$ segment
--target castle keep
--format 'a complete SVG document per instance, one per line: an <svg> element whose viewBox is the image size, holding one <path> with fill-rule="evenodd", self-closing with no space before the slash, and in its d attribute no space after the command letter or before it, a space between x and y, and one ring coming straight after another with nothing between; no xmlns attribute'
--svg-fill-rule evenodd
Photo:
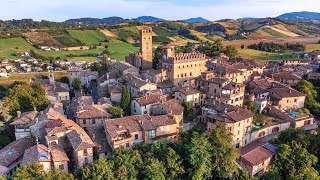
<svg viewBox="0 0 320 180"><path fill-rule="evenodd" d="M142 27L140 30L140 52L136 53L130 53L129 56L126 57L126 62L130 63L130 64L139 69L142 70L152 69L152 33L153 35L152 28L150 27Z"/></svg>

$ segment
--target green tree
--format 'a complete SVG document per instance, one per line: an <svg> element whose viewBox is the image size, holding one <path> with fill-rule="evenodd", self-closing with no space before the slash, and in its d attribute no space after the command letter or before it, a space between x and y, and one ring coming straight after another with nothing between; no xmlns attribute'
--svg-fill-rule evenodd
<svg viewBox="0 0 320 180"><path fill-rule="evenodd" d="M233 175L238 173L238 167L236 161L239 157L240 155L238 150L233 146L232 145L232 137L226 131L224 126L218 126L212 130L208 135L211 148L210 147L212 158L214 160L211 165L211 168L213 171L214 176L219 179L221 178L225 179L232 178Z"/></svg>
<svg viewBox="0 0 320 180"><path fill-rule="evenodd" d="M49 102L49 101L46 96L45 90L44 89L41 85L40 83L35 83L31 85L23 84L17 84L9 88L7 96L4 98L3 103L4 107L8 108L9 114L14 117L16 116L16 112L19 111L25 112L34 110L35 106L39 111L43 110L48 106Z"/></svg>
<svg viewBox="0 0 320 180"><path fill-rule="evenodd" d="M238 52L236 48L234 47L236 46L226 46L225 50L224 51L224 52L227 56L231 58L235 58L237 56Z"/></svg>
<svg viewBox="0 0 320 180"><path fill-rule="evenodd" d="M116 179L114 177L113 166L111 163L104 159L99 159L97 162L89 164L88 166L83 167L78 170L77 174L77 178L81 180L89 179L102 180L112 180Z"/></svg>
<svg viewBox="0 0 320 180"><path fill-rule="evenodd" d="M54 171L50 171L46 173L45 173L42 179L45 180L73 180L75 179L72 174L61 171L57 171L53 170Z"/></svg>
<svg viewBox="0 0 320 180"><path fill-rule="evenodd" d="M75 78L72 83L72 87L77 90L80 90L81 86L81 82L80 78Z"/></svg>
<svg viewBox="0 0 320 180"><path fill-rule="evenodd" d="M2 176L0 176L0 180L6 180L6 178Z"/></svg>
<svg viewBox="0 0 320 180"><path fill-rule="evenodd" d="M125 111L126 115L130 115L131 114L130 110L131 96L130 92L127 86L123 86L122 89L121 101L120 106Z"/></svg>
<svg viewBox="0 0 320 180"><path fill-rule="evenodd" d="M184 118L188 118L190 114L191 114L193 110L193 106L191 102L183 102L182 105L184 108Z"/></svg>
<svg viewBox="0 0 320 180"><path fill-rule="evenodd" d="M297 90L305 94L306 95L308 100L310 100L315 99L318 95L316 90L312 83L306 80L301 80L296 87Z"/></svg>
<svg viewBox="0 0 320 180"><path fill-rule="evenodd" d="M161 59L162 50L162 46L157 47L154 51L154 56L152 57L154 57L152 62L153 64L153 69L157 69L158 64L160 59Z"/></svg>
<svg viewBox="0 0 320 180"><path fill-rule="evenodd" d="M305 148L299 143L295 141L290 142L292 143L286 144L281 144L278 150L278 154L272 166L270 171L266 173L265 177L275 177L278 179L295 179L299 180L310 179L320 179L319 174L313 167L318 161L317 157L309 153L306 148Z"/></svg>
<svg viewBox="0 0 320 180"><path fill-rule="evenodd" d="M139 152L135 150L128 150L124 148L120 148L116 150L112 159L112 161L114 164L114 170L115 178L118 179L137 179L138 173L138 169L142 164L142 160L141 156Z"/></svg>
<svg viewBox="0 0 320 180"><path fill-rule="evenodd" d="M31 163L33 164L28 164L24 166L20 166L17 170L15 174L12 176L13 180L38 180L42 179L43 173L43 166L35 163Z"/></svg>
<svg viewBox="0 0 320 180"><path fill-rule="evenodd" d="M143 179L150 180L165 180L166 168L164 164L162 162L155 158L149 158L145 160L145 164L143 166L142 175Z"/></svg>
<svg viewBox="0 0 320 180"><path fill-rule="evenodd" d="M166 179L170 180L174 180L181 179L181 177L185 172L184 168L182 164L182 158L177 154L175 150L168 146L166 154L165 163L167 171L166 175Z"/></svg>
<svg viewBox="0 0 320 180"><path fill-rule="evenodd" d="M64 83L69 84L69 78L66 76L64 76L60 78L60 82Z"/></svg>
<svg viewBox="0 0 320 180"><path fill-rule="evenodd" d="M111 106L107 108L107 112L111 114L112 116L112 118L119 118L123 116L124 114L124 113L123 109L117 106Z"/></svg>
<svg viewBox="0 0 320 180"><path fill-rule="evenodd" d="M211 174L212 170L212 165L211 146L207 136L203 136L203 134L200 134L196 132L193 132L190 145L189 144L188 151L189 149L188 155L188 160L191 166L189 170L189 178L193 180L200 180L213 177L212 176Z"/></svg>

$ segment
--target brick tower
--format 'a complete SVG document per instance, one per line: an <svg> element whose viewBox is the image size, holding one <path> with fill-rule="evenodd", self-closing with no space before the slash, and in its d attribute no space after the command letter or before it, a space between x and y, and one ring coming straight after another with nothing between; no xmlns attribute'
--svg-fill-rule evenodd
<svg viewBox="0 0 320 180"><path fill-rule="evenodd" d="M140 51L142 59L142 67L141 65L142 70L151 69L152 69L152 62L153 58L152 53L152 33L153 35L152 28L150 27L142 27L140 31Z"/></svg>

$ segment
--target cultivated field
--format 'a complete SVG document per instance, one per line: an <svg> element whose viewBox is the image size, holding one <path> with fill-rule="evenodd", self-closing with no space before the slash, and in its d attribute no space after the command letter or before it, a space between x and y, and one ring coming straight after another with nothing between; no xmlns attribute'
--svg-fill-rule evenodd
<svg viewBox="0 0 320 180"><path fill-rule="evenodd" d="M69 34L74 38L87 45L97 45L101 42L105 42L107 39L107 38L102 32L95 30L68 30Z"/></svg>
<svg viewBox="0 0 320 180"><path fill-rule="evenodd" d="M34 45L41 46L49 46L58 48L62 48L65 47L65 46L61 44L61 43L52 37L46 32L26 32L28 33L23 33L23 34L30 43Z"/></svg>

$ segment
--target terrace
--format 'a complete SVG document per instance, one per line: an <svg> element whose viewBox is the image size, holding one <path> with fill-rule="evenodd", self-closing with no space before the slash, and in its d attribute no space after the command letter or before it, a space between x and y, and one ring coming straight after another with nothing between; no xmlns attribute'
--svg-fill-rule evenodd
<svg viewBox="0 0 320 180"><path fill-rule="evenodd" d="M265 127L271 126L282 123L283 122L285 122L281 119L279 119L269 115L263 114L256 114L253 119L254 119L254 122L252 126L252 132L257 131Z"/></svg>

